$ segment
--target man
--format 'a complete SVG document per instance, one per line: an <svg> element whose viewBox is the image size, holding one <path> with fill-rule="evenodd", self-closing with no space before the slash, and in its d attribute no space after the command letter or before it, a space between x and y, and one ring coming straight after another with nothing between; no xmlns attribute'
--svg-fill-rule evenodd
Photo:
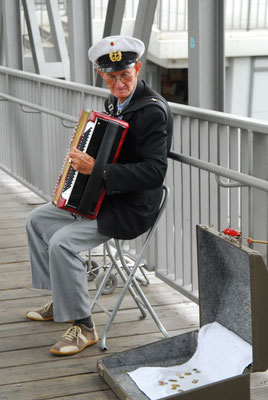
<svg viewBox="0 0 268 400"><path fill-rule="evenodd" d="M50 350L53 354L60 355L74 354L97 342L98 338L94 323L91 321L86 269L78 254L82 251L91 249L112 238L131 239L147 231L154 223L162 197L162 185L167 167L167 154L170 147L172 130L172 117L166 101L143 82L138 79L141 67L139 59L144 51L144 45L139 39L123 36L106 37L89 49L89 59L97 64L98 72L103 78L111 93L105 104L106 110L111 114L123 119L129 123L129 129L118 160L117 164L108 164L103 174L103 183L106 193L96 220L75 217L68 211L59 209L50 204L46 204L32 211L27 219L27 229L32 275L33 287L52 290L52 301L38 310L26 312L27 319L43 321L52 320L60 322L73 320L73 325ZM91 174L95 159L75 148L69 155L71 166L82 174Z"/></svg>

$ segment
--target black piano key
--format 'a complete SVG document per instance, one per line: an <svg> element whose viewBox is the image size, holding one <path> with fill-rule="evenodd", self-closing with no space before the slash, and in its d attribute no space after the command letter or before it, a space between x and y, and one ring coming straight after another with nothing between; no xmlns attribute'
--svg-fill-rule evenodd
<svg viewBox="0 0 268 400"><path fill-rule="evenodd" d="M73 180L75 176L76 171L75 169L71 167L66 180L65 183L63 190L64 191L66 191L72 184Z"/></svg>
<svg viewBox="0 0 268 400"><path fill-rule="evenodd" d="M78 147L79 150L84 151L88 138L92 130L92 127L91 127L85 132L84 133Z"/></svg>

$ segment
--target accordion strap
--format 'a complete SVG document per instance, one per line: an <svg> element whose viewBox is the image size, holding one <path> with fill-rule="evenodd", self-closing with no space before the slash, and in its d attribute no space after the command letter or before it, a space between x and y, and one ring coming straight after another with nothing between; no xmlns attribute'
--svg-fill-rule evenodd
<svg viewBox="0 0 268 400"><path fill-rule="evenodd" d="M122 112L123 115L134 112L140 109L144 108L148 106L156 106L162 109L164 112L167 119L167 107L165 101L158 96L152 95L154 96L146 96L139 98L136 100L130 103Z"/></svg>
<svg viewBox="0 0 268 400"><path fill-rule="evenodd" d="M94 166L91 174L88 180L83 194L81 198L80 203L78 207L78 212L83 214L87 214L89 209L91 208L102 185L102 180L103 172L107 164L111 150L112 148L120 126L119 124L113 121L108 121L104 134L105 140L102 140Z"/></svg>
<svg viewBox="0 0 268 400"><path fill-rule="evenodd" d="M135 100L123 109L121 115L125 116L124 115L135 112L148 106L156 106L160 108L164 111L167 120L168 113L167 108L167 106L165 102L160 96L154 95L149 95L151 96L147 96L141 97ZM115 107L115 99L113 95L109 95L106 104L106 108L112 116L118 116L118 114L114 113Z"/></svg>

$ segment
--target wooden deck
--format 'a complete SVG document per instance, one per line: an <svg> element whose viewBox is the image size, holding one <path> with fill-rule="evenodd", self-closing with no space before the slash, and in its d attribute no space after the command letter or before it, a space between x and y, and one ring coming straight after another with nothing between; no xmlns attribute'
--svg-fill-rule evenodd
<svg viewBox="0 0 268 400"><path fill-rule="evenodd" d="M63 358L54 356L49 351L50 346L57 342L61 335L70 325L51 322L35 322L25 319L25 310L42 305L50 299L50 292L31 289L31 280L25 230L25 218L31 209L42 202L40 198L15 180L0 170L0 326L0 399L15 400L67 399L78 400L90 399L95 400L116 399L114 394L96 372L96 360L104 355L98 345L88 348L80 354ZM198 306L150 274L150 285L144 291L170 335L174 335L199 328ZM108 335L107 343L108 349L105 354L124 350L163 339L162 335L150 317L140 322L138 311L132 299L127 295ZM268 400L268 373L258 373L252 380L252 400ZM96 307L94 314L94 319L100 336L107 320L107 315ZM102 296L101 301L104 306L111 308L120 288L111 295ZM93 297L95 290L95 282L89 282L90 297Z"/></svg>

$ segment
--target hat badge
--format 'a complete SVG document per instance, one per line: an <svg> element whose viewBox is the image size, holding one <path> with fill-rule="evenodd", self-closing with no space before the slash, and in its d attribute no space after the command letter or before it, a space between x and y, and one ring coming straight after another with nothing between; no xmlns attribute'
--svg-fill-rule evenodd
<svg viewBox="0 0 268 400"><path fill-rule="evenodd" d="M122 60L122 55L121 51L117 51L113 52L110 52L109 57L112 62L118 62Z"/></svg>

